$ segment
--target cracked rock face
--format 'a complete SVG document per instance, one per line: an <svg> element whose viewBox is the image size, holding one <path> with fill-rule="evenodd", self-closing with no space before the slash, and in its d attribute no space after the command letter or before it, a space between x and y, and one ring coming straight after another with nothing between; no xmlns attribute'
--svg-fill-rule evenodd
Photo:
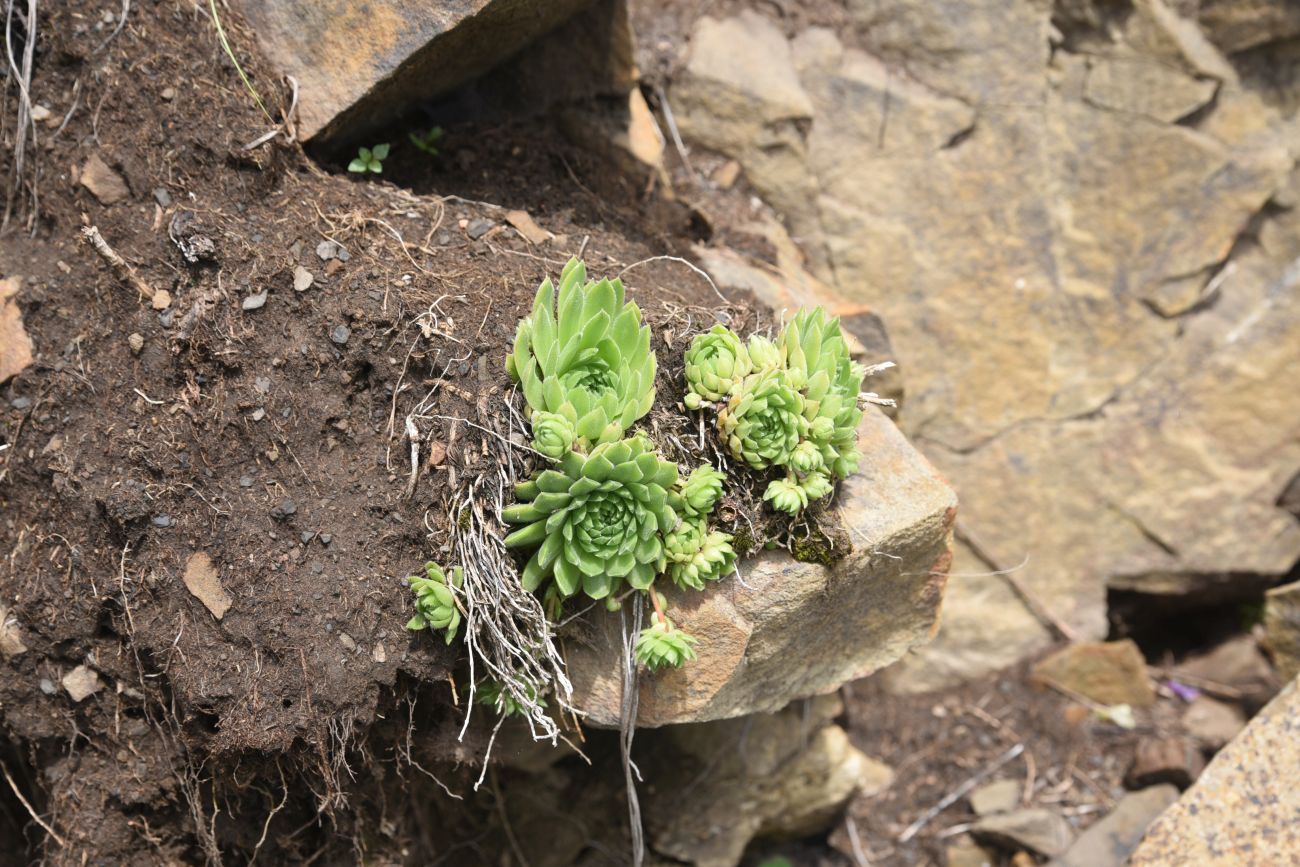
<svg viewBox="0 0 1300 867"><path fill-rule="evenodd" d="M678 669L640 677L638 726L715 720L778 710L796 698L825 693L886 666L933 635L951 553L951 530L957 503L952 490L888 419L874 409L867 411L860 429L861 471L843 483L836 502L853 542L853 551L833 566L795 562L785 550L766 552L740 563L741 571L703 592L667 590L669 618L699 639L698 659ZM613 727L619 724L622 690L622 617L602 612L591 643L574 643L565 649L575 702L591 725Z"/></svg>
<svg viewBox="0 0 1300 867"><path fill-rule="evenodd" d="M783 215L807 251L810 269L841 298L867 306L882 317L904 376L903 428L963 495L954 574L940 637L889 675L900 691L930 690L1008 664L1048 644L1049 634L997 572L1007 569L1080 639L1105 635L1105 588L1230 597L1272 584L1300 558L1300 527L1276 502L1300 466L1300 395L1286 371L1300 368L1300 122L1300 48L1265 34L1226 4L1202 3L1200 21L1183 18L1160 0L1136 0L1130 13L1116 18L1100 4L1036 4L857 0L848 4L849 27L788 33L757 13L696 23L689 57L669 96L684 137L738 160L748 181ZM1271 16L1287 20L1286 4L1261 2Z"/></svg>

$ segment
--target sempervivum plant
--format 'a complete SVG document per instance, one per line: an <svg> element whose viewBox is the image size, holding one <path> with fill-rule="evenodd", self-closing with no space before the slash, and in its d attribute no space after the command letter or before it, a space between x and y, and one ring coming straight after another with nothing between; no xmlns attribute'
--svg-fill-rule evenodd
<svg viewBox="0 0 1300 867"><path fill-rule="evenodd" d="M652 625L641 631L635 644L634 653L637 661L652 672L664 667L680 667L684 662L697 658L694 649L697 639L678 628L658 609L651 615Z"/></svg>
<svg viewBox="0 0 1300 867"><path fill-rule="evenodd" d="M463 570L458 566L446 571L435 563L427 562L424 568L424 576L409 576L408 583L415 596L416 613L407 624L407 628L414 631L430 628L443 630L447 645L455 639L461 620L461 616L454 597L454 590L460 589L463 583Z"/></svg>
<svg viewBox="0 0 1300 867"><path fill-rule="evenodd" d="M772 369L749 375L735 389L727 405L718 414L718 425L724 441L733 455L757 469L786 465L806 430L803 400L781 369Z"/></svg>
<svg viewBox="0 0 1300 867"><path fill-rule="evenodd" d="M665 537L665 548L669 562L669 576L678 587L703 590L706 582L719 580L733 571L736 558L735 552L731 544L732 536L719 531L708 531L703 519L689 519L681 522L677 530Z"/></svg>
<svg viewBox="0 0 1300 867"><path fill-rule="evenodd" d="M750 372L751 364L745 347L735 333L721 324L716 324L709 331L695 336L684 355L685 375L688 391L683 401L688 408L698 409L704 401L719 401L729 396L737 384Z"/></svg>
<svg viewBox="0 0 1300 867"><path fill-rule="evenodd" d="M597 445L588 455L570 451L561 458L557 468L544 470L536 479L518 485L515 492L522 503L503 509L502 516L508 523L524 525L505 538L506 547L535 548L522 573L524 587L533 591L551 578L562 597L572 596L580 589L593 599L606 598L625 581L638 590L647 589L666 564L662 535L675 529L679 518L667 499L678 480L678 466L659 458L648 439L640 436L616 442Z"/></svg>
<svg viewBox="0 0 1300 867"><path fill-rule="evenodd" d="M844 478L856 471L860 457L857 448L857 429L863 414L857 403L867 369L850 359L838 317L827 318L821 307L810 310L801 310L783 330L778 340L785 368L804 394L804 414L809 423L810 439L821 453L824 465L838 478Z"/></svg>
<svg viewBox="0 0 1300 867"><path fill-rule="evenodd" d="M572 429L572 445L585 450L596 444L617 441L629 427L648 412L654 400L655 355L650 349L650 334L635 303L624 303L624 287L619 279L587 282L584 264L572 258L562 271L558 291L547 277L537 291L531 314L519 322L513 350L505 362L512 377L520 383L534 427L535 448L556 460L568 449L559 447L563 438L553 415L564 418Z"/></svg>

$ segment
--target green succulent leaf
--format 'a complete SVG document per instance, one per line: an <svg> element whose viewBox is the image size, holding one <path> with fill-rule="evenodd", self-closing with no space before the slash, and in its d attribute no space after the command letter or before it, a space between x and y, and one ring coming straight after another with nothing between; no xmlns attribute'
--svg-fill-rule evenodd
<svg viewBox="0 0 1300 867"><path fill-rule="evenodd" d="M531 502L508 507L501 512L505 522L524 525L505 538L508 548L536 548L524 569L524 585L531 590L552 582L562 597L569 597L581 590L595 600L617 593L624 580L636 587L648 586L665 562L662 532L677 525L678 516L668 501L667 490L678 482L677 465L657 457L649 440L641 436L595 446L589 454L567 452L555 469L542 472L535 481L538 492Z"/></svg>
<svg viewBox="0 0 1300 867"><path fill-rule="evenodd" d="M574 429L576 447L585 450L599 443L617 441L632 424L648 412L654 400L655 355L650 350L650 329L642 324L639 308L624 301L624 288L618 279L587 282L585 265L572 258L562 272L557 289L547 278L539 287L531 314L519 323L507 370L521 383L530 414L545 413L565 415Z"/></svg>
<svg viewBox="0 0 1300 867"><path fill-rule="evenodd" d="M733 456L757 469L788 464L793 452L807 428L802 397L790 384L784 372L779 369L770 369L748 375L740 384L725 407L718 413L718 427L723 439Z"/></svg>
<svg viewBox="0 0 1300 867"><path fill-rule="evenodd" d="M830 494L833 489L833 483L826 473L821 471L817 471L809 474L800 480L798 484L806 496L808 501L817 500Z"/></svg>
<svg viewBox="0 0 1300 867"><path fill-rule="evenodd" d="M824 458L821 450L812 440L804 440L796 447L791 456L790 466L801 474L807 474L821 469L824 465Z"/></svg>
<svg viewBox="0 0 1300 867"><path fill-rule="evenodd" d="M475 700L478 704L494 708L503 716L522 716L528 713L527 706L496 681L488 679L477 684L475 692ZM540 695L536 685L528 684L525 691L528 700L542 707L546 707L546 702Z"/></svg>
<svg viewBox="0 0 1300 867"><path fill-rule="evenodd" d="M456 637L461 620L461 614L455 600L455 591L463 586L463 569L458 566L446 571L431 560L425 564L423 576L411 576L406 580L415 597L416 614L407 623L408 630L417 631L430 627L443 631L446 643L451 644Z"/></svg>
<svg viewBox="0 0 1300 867"><path fill-rule="evenodd" d="M653 672L665 667L678 668L685 662L697 658L694 649L697 639L672 625L671 621L656 614L653 618L653 625L640 632L633 651L637 662Z"/></svg>
<svg viewBox="0 0 1300 867"><path fill-rule="evenodd" d="M751 370L748 352L735 333L721 324L715 324L709 331L695 336L684 355L686 384L689 390L685 403L691 408L698 408L702 401L719 401L730 395L738 384Z"/></svg>

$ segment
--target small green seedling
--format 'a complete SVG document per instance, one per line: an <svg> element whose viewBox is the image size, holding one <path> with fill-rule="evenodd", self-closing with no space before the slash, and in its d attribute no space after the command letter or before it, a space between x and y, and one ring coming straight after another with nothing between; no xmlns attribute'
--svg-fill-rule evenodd
<svg viewBox="0 0 1300 867"><path fill-rule="evenodd" d="M384 143L376 145L372 148L359 147L358 156L351 161L348 166L348 171L355 173L382 173L382 162L388 157L390 150L390 144Z"/></svg>
<svg viewBox="0 0 1300 867"><path fill-rule="evenodd" d="M413 131L408 134L409 139L413 145L430 156L437 156L439 152L436 145L443 135L443 129L439 126L434 126L426 134Z"/></svg>

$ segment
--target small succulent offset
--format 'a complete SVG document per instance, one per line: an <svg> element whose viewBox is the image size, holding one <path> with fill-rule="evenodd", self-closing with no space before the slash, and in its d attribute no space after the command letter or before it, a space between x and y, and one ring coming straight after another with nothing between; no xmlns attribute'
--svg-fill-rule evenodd
<svg viewBox="0 0 1300 867"><path fill-rule="evenodd" d="M634 654L637 662L653 672L665 667L675 668L697 657L693 647L697 642L696 638L675 627L669 619L661 611L657 610L651 615L652 625L640 632L634 648Z"/></svg>
<svg viewBox="0 0 1300 867"><path fill-rule="evenodd" d="M735 458L743 460L755 469L786 465L807 430L803 399L782 369L768 369L750 375L737 384L728 403L718 413L718 427L724 441Z"/></svg>
<svg viewBox="0 0 1300 867"><path fill-rule="evenodd" d="M709 331L695 336L684 355L686 380L689 390L683 402L689 409L698 409L704 401L723 400L750 371L751 365L748 353L736 334L721 324L715 324Z"/></svg>
<svg viewBox="0 0 1300 867"><path fill-rule="evenodd" d="M531 313L518 324L513 351L506 359L507 370L523 389L530 421L545 412L546 438L541 437L536 426L534 447L546 454L560 453L557 425L553 416L562 416L573 430L572 446L584 451L595 445L618 441L633 424L649 412L654 400L655 355L650 349L650 334L635 303L624 303L624 287L619 279L587 282L585 265L572 258L563 269L557 291L548 277L540 284Z"/></svg>
<svg viewBox="0 0 1300 867"><path fill-rule="evenodd" d="M446 571L431 560L424 565L425 576L409 576L408 583L415 596L416 613L407 624L407 629L414 631L430 628L444 630L446 644L451 644L457 634L461 620L461 615L455 601L454 592L462 587L464 578L462 568L458 566Z"/></svg>
<svg viewBox="0 0 1300 867"><path fill-rule="evenodd" d="M359 147L358 156L351 161L347 167L349 172L356 173L382 173L382 163L388 157L390 150L390 144L385 143L376 145L372 148Z"/></svg>

